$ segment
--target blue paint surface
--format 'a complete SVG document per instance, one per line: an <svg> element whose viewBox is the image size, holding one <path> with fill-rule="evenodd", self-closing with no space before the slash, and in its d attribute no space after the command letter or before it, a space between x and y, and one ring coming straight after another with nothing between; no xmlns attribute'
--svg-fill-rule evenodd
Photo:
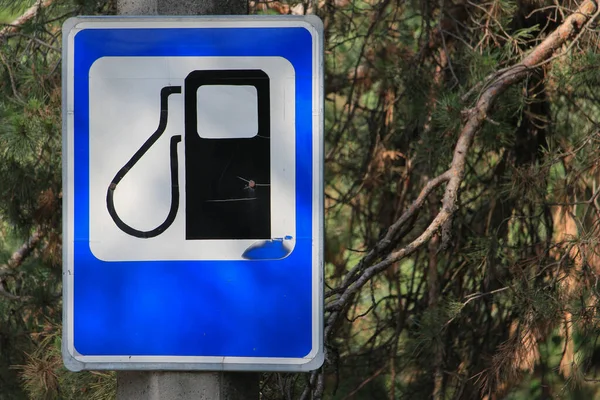
<svg viewBox="0 0 600 400"><path fill-rule="evenodd" d="M305 28L180 28L176 29L89 29L78 32L74 40L74 172L74 347L82 355L215 356L296 358L305 356L312 351L312 170L312 37ZM89 246L89 69L96 60L105 56L279 56L291 61L296 73L296 246L288 257L278 260L204 261L105 262L94 257Z"/></svg>
<svg viewBox="0 0 600 400"><path fill-rule="evenodd" d="M278 238L257 242L244 251L242 257L246 259L253 260L280 259L286 257L292 250L292 245L288 242L291 238L291 236L287 236L284 238Z"/></svg>

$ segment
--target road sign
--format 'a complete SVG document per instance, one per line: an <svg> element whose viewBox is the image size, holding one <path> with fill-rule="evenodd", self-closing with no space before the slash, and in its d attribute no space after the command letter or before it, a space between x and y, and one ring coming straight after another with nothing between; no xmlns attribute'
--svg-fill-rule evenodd
<svg viewBox="0 0 600 400"><path fill-rule="evenodd" d="M317 17L246 17L81 17L68 20L63 26L63 126L64 294L63 359L70 370L100 369L312 370L323 362L322 318L323 216L323 70L322 24Z"/></svg>

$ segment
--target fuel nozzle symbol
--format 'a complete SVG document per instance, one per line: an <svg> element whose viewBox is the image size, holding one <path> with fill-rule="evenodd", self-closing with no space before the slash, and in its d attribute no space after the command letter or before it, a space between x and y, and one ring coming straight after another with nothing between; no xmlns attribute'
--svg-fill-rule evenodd
<svg viewBox="0 0 600 400"><path fill-rule="evenodd" d="M181 86L167 86L162 89L160 93L160 115L158 128L144 143L131 158L117 173L111 182L108 188L106 198L108 212L115 223L122 231L132 236L143 238L151 238L159 235L169 228L175 219L179 205L178 170L177 145L181 140L181 135L171 136L170 145L171 196L171 203L169 212L164 222L157 227L151 230L145 231L138 230L125 223L119 216L114 205L114 194L119 183L152 146L162 135L166 129L168 117L168 99L171 94L177 94L181 93Z"/></svg>

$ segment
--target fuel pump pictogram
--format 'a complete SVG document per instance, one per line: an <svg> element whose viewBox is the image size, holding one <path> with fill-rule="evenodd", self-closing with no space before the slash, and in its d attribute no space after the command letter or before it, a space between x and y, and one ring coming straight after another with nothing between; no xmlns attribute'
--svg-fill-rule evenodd
<svg viewBox="0 0 600 400"><path fill-rule="evenodd" d="M170 96L181 96L182 86L165 86L160 92L160 117L157 129L119 170L109 184L106 194L106 205L111 218L120 230L131 236L144 239L159 236L171 226L179 212L181 187L185 187L185 240L230 240L247 239L258 240L244 252L244 258L271 258L280 258L292 251L285 243L293 237L271 238L271 152L270 83L269 77L264 71L257 69L235 70L196 70L188 74L183 84L184 118L184 137L175 134L170 140L170 181L171 201L168 215L160 225L151 230L139 230L123 221L115 208L114 194L120 182L165 132L169 115L168 105ZM208 112L224 113L222 120L227 122L227 114L233 114L226 104L218 104L218 90L227 91L241 98L247 120L231 126L244 128L242 133L235 132L231 135L220 134L221 128L205 122ZM185 165L185 183L179 183L178 146L182 140L184 145Z"/></svg>

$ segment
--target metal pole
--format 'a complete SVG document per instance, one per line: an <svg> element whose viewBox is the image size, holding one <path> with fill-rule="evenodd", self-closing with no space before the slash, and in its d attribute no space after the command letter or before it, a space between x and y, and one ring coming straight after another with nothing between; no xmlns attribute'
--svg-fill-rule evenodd
<svg viewBox="0 0 600 400"><path fill-rule="evenodd" d="M118 371L117 376L117 400L251 400L259 398L259 373L209 372L144 371ZM117 0L118 13L124 15L221 15L248 14L248 0Z"/></svg>
<svg viewBox="0 0 600 400"><path fill-rule="evenodd" d="M117 376L117 400L254 400L259 398L259 378L257 373L217 372L136 371L118 371Z"/></svg>
<svg viewBox="0 0 600 400"><path fill-rule="evenodd" d="M117 0L117 5L118 13L124 15L232 15L237 14L241 15L248 14L248 0Z"/></svg>

